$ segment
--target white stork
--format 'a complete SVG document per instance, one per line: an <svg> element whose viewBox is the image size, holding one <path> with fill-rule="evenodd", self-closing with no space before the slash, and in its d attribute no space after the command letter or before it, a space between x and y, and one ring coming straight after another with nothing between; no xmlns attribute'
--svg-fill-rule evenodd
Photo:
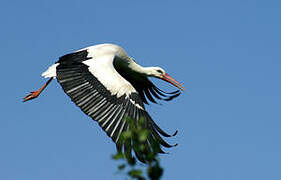
<svg viewBox="0 0 281 180"><path fill-rule="evenodd" d="M163 100L170 100L176 97L180 94L179 90L169 93L163 91L156 87L152 82L147 79L151 77L159 78L172 84L183 91L184 87L171 77L161 67L143 67L139 65L119 46L112 44L102 44L91 46L63 56L54 64L47 69L42 75L46 78L51 78L39 90L32 92L24 98L24 102L38 97L40 94L55 77L62 87L64 91L79 108L86 114L99 123L101 127L116 144L117 150L127 152L131 157L131 145L120 143L119 138L121 133L129 128L128 123L122 119L125 117L129 117L137 122L143 116L146 126L151 132L147 142L148 146L154 140L158 141L163 147L171 147L173 146L164 141L160 135L167 137L171 136L163 131L151 118L149 114L145 111L144 103L148 104L147 98L154 103L156 103L153 97ZM136 150L135 154L140 161L144 161ZM176 131L173 136L177 133Z"/></svg>

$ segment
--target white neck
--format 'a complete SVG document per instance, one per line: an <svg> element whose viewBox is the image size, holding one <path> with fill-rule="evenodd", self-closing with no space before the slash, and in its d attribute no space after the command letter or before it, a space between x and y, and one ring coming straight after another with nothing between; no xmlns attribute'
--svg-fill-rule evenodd
<svg viewBox="0 0 281 180"><path fill-rule="evenodd" d="M138 73L143 74L146 76L154 76L153 73L154 72L153 69L155 67L143 67L134 62L131 62L128 66L129 68Z"/></svg>

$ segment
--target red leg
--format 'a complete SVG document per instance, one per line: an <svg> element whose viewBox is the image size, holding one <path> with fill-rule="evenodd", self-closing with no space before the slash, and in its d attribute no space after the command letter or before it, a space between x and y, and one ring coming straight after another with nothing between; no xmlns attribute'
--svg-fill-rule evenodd
<svg viewBox="0 0 281 180"><path fill-rule="evenodd" d="M24 98L23 102L24 102L37 98L41 93L47 86L52 80L53 78L52 76L39 90L31 92L30 94L25 97Z"/></svg>

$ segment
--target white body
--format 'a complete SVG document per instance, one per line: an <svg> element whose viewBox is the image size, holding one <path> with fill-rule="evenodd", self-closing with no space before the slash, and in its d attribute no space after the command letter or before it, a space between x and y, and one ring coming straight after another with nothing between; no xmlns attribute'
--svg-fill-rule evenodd
<svg viewBox="0 0 281 180"><path fill-rule="evenodd" d="M118 98L124 94L128 95L131 93L136 91L132 85L127 81L114 69L113 64L114 57L117 56L121 57L123 61L124 60L135 66L138 64L130 61L130 58L122 48L116 45L110 44L99 44L101 45L91 46L77 51L86 50L89 52L88 57L93 58L82 62L89 67L89 71L110 91L112 95L117 95ZM56 68L58 65L58 63L51 65L42 75L46 78L50 78L51 77L56 78Z"/></svg>

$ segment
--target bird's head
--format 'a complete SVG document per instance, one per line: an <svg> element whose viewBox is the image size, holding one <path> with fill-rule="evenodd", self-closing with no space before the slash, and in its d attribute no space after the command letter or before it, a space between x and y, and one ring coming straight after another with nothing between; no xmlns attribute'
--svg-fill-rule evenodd
<svg viewBox="0 0 281 180"><path fill-rule="evenodd" d="M166 74L165 70L160 67L149 67L148 72L147 70L147 75L153 77L158 78L170 83L171 84L178 88L182 90L185 90L185 88L178 82L167 73Z"/></svg>

